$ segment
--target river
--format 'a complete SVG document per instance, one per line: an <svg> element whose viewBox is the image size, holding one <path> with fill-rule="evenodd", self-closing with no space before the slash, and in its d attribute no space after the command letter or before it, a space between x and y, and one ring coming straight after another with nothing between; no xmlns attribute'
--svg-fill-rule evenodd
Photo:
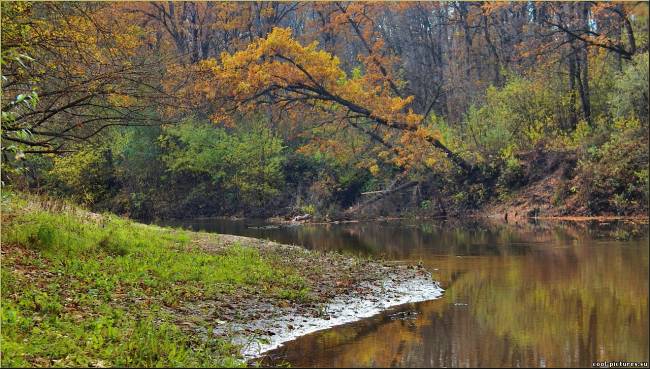
<svg viewBox="0 0 650 369"><path fill-rule="evenodd" d="M311 334L290 342L266 355L264 365L288 364L300 367L458 367L481 366L510 367L517 366L550 367L591 366L594 361L649 361L648 304L649 240L647 224L627 222L553 222L506 224L477 221L378 221L354 223L277 227L260 222L205 219L170 223L192 229L262 238L319 250L335 250L339 252L420 263L440 282L446 293L440 299L399 307L367 319Z"/></svg>

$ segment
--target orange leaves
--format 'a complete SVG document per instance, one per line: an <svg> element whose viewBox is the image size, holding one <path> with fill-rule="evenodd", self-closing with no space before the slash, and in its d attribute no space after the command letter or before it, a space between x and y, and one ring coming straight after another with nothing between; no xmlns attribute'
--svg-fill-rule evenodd
<svg viewBox="0 0 650 369"><path fill-rule="evenodd" d="M499 1L490 1L482 4L481 7L483 11L486 15L490 15L497 12L514 8L516 5L511 2Z"/></svg>
<svg viewBox="0 0 650 369"><path fill-rule="evenodd" d="M304 47L291 38L291 29L275 28L266 38L260 39L252 43L244 50L233 54L223 53L221 59L221 65L217 73L218 77L241 87L241 82L245 81L245 87L238 92L250 93L269 85L274 84L285 87L297 83L303 83L330 85L340 78L342 73L339 67L338 59L323 51L318 51L316 42Z"/></svg>
<svg viewBox="0 0 650 369"><path fill-rule="evenodd" d="M372 175L377 176L375 175L379 174L380 170L379 166L377 164L373 164L369 167L369 171L370 171Z"/></svg>
<svg viewBox="0 0 650 369"><path fill-rule="evenodd" d="M130 54L134 54L138 47L142 46L142 36L144 36L144 30L140 27L136 25L130 25L125 27L121 33L116 33L114 38L115 42L115 47L120 50L128 52Z"/></svg>
<svg viewBox="0 0 650 369"><path fill-rule="evenodd" d="M292 38L291 29L275 28L265 37L251 42L245 49L231 54L223 53L218 63L214 58L201 62L195 70L198 74L193 85L192 96L199 101L208 100L216 110L211 117L214 121L226 124L233 124L233 116L258 112L261 106L270 108L278 115L303 122L303 129L310 130L310 142L302 148L302 152L329 152L335 157L343 155L349 158L356 151L354 141L367 148L359 151L365 155L376 153L376 158L407 169L416 163L434 163L431 143L438 140L438 135L430 129L420 126L424 118L410 109L414 96L404 97L397 96L385 73L379 69L379 63L368 63L363 72L356 68L349 77L342 68L338 58L327 52L319 49L316 42L304 45ZM366 166L372 173L378 173L380 165L373 161ZM355 140L354 135L365 137L360 143Z"/></svg>
<svg viewBox="0 0 650 369"><path fill-rule="evenodd" d="M212 75L209 82L203 81L198 82L196 92L205 92L205 83L211 83L221 93L222 97L231 99L236 103L239 110L246 110L246 105L253 104L266 93L275 93L293 101L301 100L313 106L318 104L327 109L333 109L335 105L339 105L338 98L343 100L389 122L416 122L422 118L403 112L412 101L412 97L404 98L393 96L387 85L375 83L382 79L375 74L368 73L348 78L342 69L338 58L323 50L319 50L316 42L304 46L292 38L291 29L274 28L267 37L254 41L244 50L231 54L223 53L219 64L214 59L201 64L203 70L210 71Z"/></svg>

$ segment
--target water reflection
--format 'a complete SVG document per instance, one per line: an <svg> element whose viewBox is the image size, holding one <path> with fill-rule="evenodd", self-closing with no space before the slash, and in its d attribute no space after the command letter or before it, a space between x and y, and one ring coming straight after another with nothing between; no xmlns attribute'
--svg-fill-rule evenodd
<svg viewBox="0 0 650 369"><path fill-rule="evenodd" d="M365 223L271 229L254 229L243 227L236 233L304 245L310 248L378 255L389 259L421 261L446 288L445 296L439 300L416 304L401 308L418 312L415 319L395 320L388 313L355 323L310 335L289 343L269 355L265 364L276 364L285 360L294 366L346 367L501 366L591 366L591 362L611 360L648 361L648 225L616 223L603 224L569 223L523 224L489 224L474 222L461 225L446 223ZM233 228L219 231L233 233Z"/></svg>

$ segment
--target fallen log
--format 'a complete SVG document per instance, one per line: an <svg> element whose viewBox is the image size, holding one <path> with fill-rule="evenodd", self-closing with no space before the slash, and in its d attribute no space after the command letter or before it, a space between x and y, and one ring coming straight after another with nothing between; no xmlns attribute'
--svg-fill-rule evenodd
<svg viewBox="0 0 650 369"><path fill-rule="evenodd" d="M410 181L394 188L378 191L371 191L364 194L368 194L377 193L377 195L363 202L351 207L344 212L348 214L353 213L375 202L380 200L388 195L392 193L398 192L412 187L417 185L419 182L414 181Z"/></svg>

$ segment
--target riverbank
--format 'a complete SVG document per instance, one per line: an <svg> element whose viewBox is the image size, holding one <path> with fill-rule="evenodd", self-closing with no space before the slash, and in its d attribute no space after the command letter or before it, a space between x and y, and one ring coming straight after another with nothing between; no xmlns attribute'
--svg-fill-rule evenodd
<svg viewBox="0 0 650 369"><path fill-rule="evenodd" d="M276 224L278 226L315 225L346 224L373 221L411 221L416 220L439 221L441 220L455 222L461 220L474 219L478 220L495 221L506 223L511 222L517 223L522 222L533 222L541 220L548 222L560 222L564 221L577 222L593 222L622 221L646 224L650 222L650 217L647 215L630 215L626 216L614 215L595 215L587 216L583 215L529 216L519 213L505 211L501 212L491 210L468 213L461 216L448 216L450 217L432 216L370 217L366 218L326 221L318 219L312 219L298 222L289 220L285 220L277 217L266 219L269 224ZM237 218L234 220L245 220L245 218Z"/></svg>
<svg viewBox="0 0 650 369"><path fill-rule="evenodd" d="M242 358L249 358L300 335L374 314L389 306L438 297L442 291L422 268L330 253L320 253L267 241L243 237L193 232L136 223L112 215L91 213L61 201L20 194L5 193L2 199L2 366L227 366L246 365Z"/></svg>

